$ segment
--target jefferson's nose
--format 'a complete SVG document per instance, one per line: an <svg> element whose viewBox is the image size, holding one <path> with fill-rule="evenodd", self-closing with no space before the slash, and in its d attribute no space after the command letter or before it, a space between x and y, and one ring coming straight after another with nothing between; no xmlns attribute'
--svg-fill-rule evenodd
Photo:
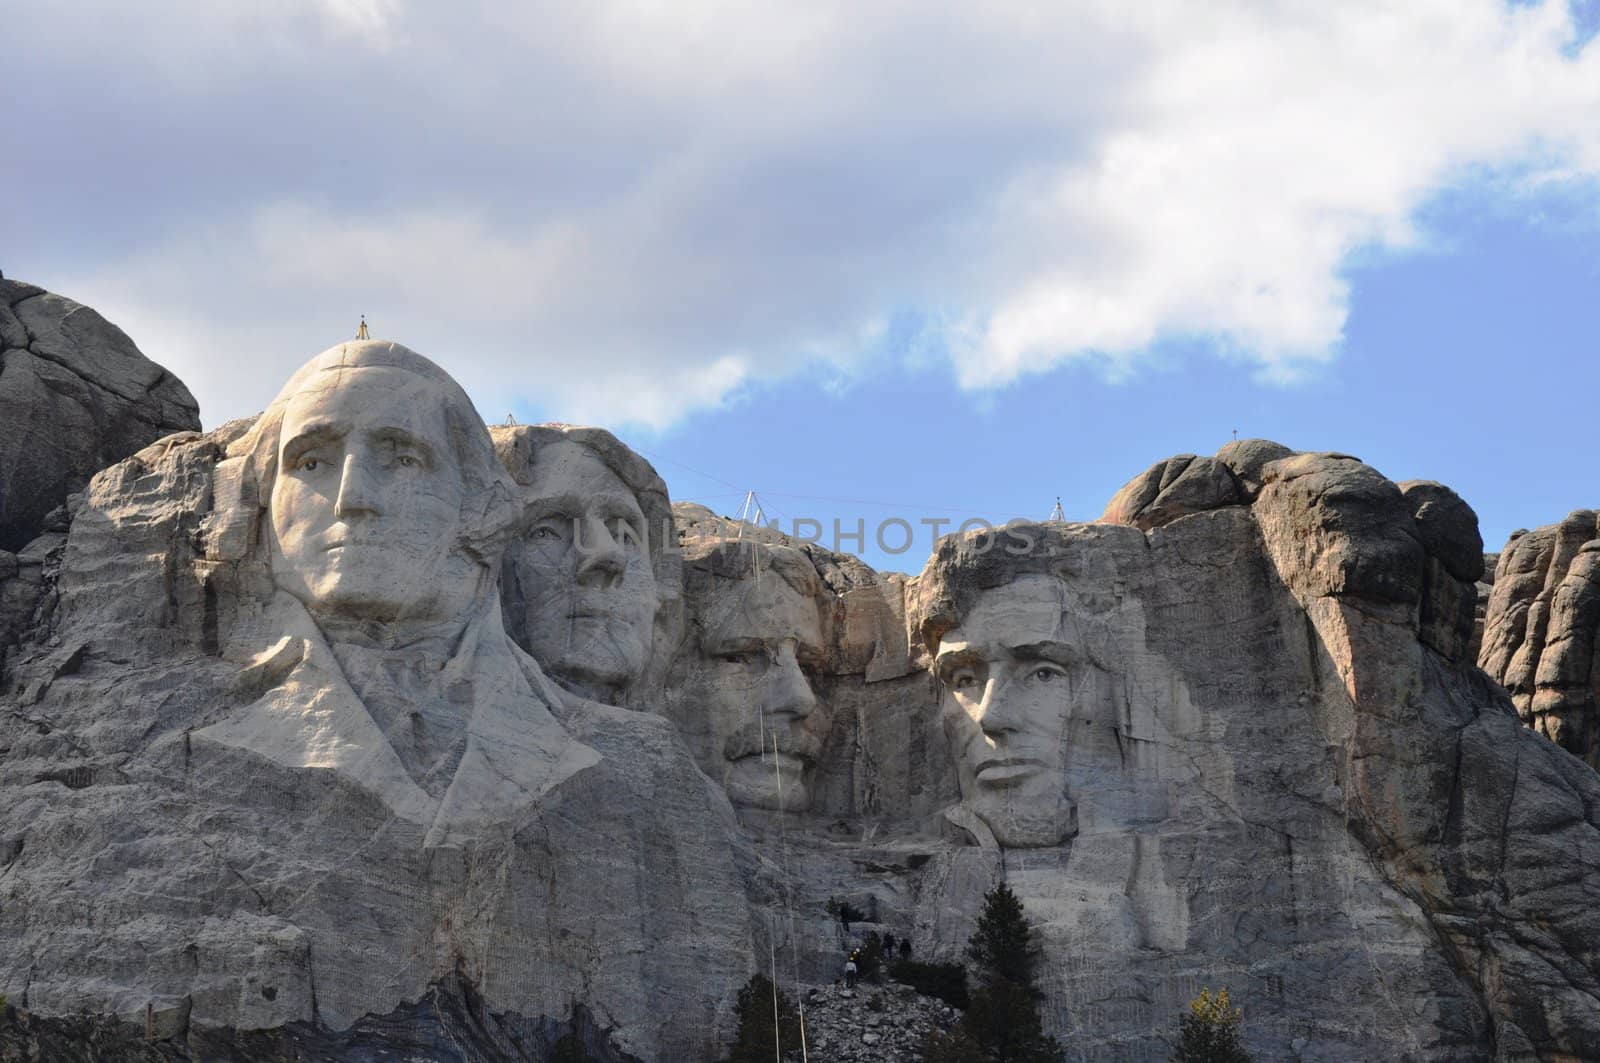
<svg viewBox="0 0 1600 1063"><path fill-rule="evenodd" d="M379 486L373 471L356 453L346 454L342 471L339 491L335 507L335 515L342 519L357 514L376 516L382 515Z"/></svg>
<svg viewBox="0 0 1600 1063"><path fill-rule="evenodd" d="M573 544L579 555L576 576L579 584L585 586L611 588L620 583L626 570L627 559L620 545L602 520L586 517L579 522L580 533Z"/></svg>
<svg viewBox="0 0 1600 1063"><path fill-rule="evenodd" d="M784 717L793 722L804 720L817 708L817 701L810 685L798 661L793 643L785 643L777 650L764 693L762 711L767 717Z"/></svg>

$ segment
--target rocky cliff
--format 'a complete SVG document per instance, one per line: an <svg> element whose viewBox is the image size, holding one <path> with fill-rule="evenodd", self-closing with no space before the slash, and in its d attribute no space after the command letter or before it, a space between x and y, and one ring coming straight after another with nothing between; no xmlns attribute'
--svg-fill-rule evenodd
<svg viewBox="0 0 1600 1063"><path fill-rule="evenodd" d="M1489 676L1505 686L1526 723L1590 765L1600 767L1600 668L1596 664L1597 637L1600 633L1600 519L1593 510L1577 510L1559 523L1513 534L1498 559L1492 591L1488 599L1479 664Z"/></svg>
<svg viewBox="0 0 1600 1063"><path fill-rule="evenodd" d="M65 538L68 497L83 490L95 473L171 432L199 429L198 406L182 382L143 355L128 336L89 307L20 281L0 279L0 663L33 617Z"/></svg>
<svg viewBox="0 0 1600 1063"><path fill-rule="evenodd" d="M95 475L66 530L36 550L40 589L0 685L0 989L13 1007L0 1033L63 1059L96 1045L104 1058L373 1058L399 1050L435 1058L546 1059L569 1034L601 1059L710 1060L731 1032L734 992L757 969L814 1003L867 931L893 933L924 959L959 960L984 891L1005 879L1040 928L1046 1024L1076 1061L1164 1060L1178 1010L1203 986L1230 988L1259 1059L1600 1061L1600 775L1568 751L1590 677L1592 516L1512 543L1495 573L1482 652L1523 662L1503 690L1473 664L1483 553L1471 508L1442 484L1391 481L1356 458L1252 441L1160 462L1120 491L1099 523L1044 523L944 539L919 577L881 576L854 559L679 506L668 539L651 538L667 502L658 476L607 432L563 426L490 434L440 367L392 344L347 344L310 361L259 420L168 436ZM852 1011L848 1034L854 1055L878 1029Z"/></svg>

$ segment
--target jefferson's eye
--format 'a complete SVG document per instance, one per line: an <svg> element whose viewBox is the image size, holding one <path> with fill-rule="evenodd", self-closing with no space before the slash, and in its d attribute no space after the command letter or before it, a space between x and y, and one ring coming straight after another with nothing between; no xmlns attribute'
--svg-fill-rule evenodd
<svg viewBox="0 0 1600 1063"><path fill-rule="evenodd" d="M546 526L539 526L532 530L532 538L542 540L547 540L556 538L557 536L554 530Z"/></svg>
<svg viewBox="0 0 1600 1063"><path fill-rule="evenodd" d="M626 518L616 518L611 529L613 538L616 543L636 549L642 547L642 540L635 528Z"/></svg>
<svg viewBox="0 0 1600 1063"><path fill-rule="evenodd" d="M405 468L416 468L421 466L421 462L416 457L408 455L401 455L397 457L397 464Z"/></svg>

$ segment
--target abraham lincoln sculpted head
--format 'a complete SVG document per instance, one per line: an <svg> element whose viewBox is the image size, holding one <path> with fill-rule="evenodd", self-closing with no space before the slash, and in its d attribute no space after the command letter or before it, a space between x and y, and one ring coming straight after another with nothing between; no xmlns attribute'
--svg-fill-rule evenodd
<svg viewBox="0 0 1600 1063"><path fill-rule="evenodd" d="M1118 647L1127 648L1116 596L1105 579L1059 563L1043 550L1024 556L951 537L924 574L922 591L931 606L921 625L942 689L943 719L963 800L956 810L979 824L1003 848L1036 848L1060 845L1081 831L1085 799L1106 822L1127 811L1131 781L1123 768L1128 711ZM1043 537L1044 531L1028 525L1024 530L1032 541Z"/></svg>

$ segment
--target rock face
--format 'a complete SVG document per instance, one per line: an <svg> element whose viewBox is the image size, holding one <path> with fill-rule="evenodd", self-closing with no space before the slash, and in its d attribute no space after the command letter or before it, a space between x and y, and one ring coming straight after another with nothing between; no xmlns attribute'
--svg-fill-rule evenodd
<svg viewBox="0 0 1600 1063"><path fill-rule="evenodd" d="M0 280L0 550L17 551L47 529L47 518L98 471L169 433L200 428L197 404L181 382L141 354L126 334L88 307L19 281Z"/></svg>
<svg viewBox="0 0 1600 1063"><path fill-rule="evenodd" d="M1020 877L1072 909L1074 864L1127 912L1106 931L1081 909L1062 921L1062 936L1112 932L1155 943L1156 953L1124 948L1106 971L1065 966L1062 1000L1082 1000L1086 1031L1127 1023L1121 1037L1136 1040L1148 991L1102 1015L1095 1010L1117 985L1162 986L1162 964L1175 971L1216 970L1216 956L1229 955L1239 978L1282 979L1283 998L1258 983L1252 1035L1270 1058L1594 1058L1600 1051L1600 933L1592 903L1600 841L1600 776L1519 723L1509 703L1466 659L1480 546L1457 498L1434 485L1395 485L1351 457L1295 454L1264 463L1253 504L1191 513L1124 544L1106 531L1043 529L1055 556L1013 563L965 556L951 543L922 578L930 647L983 604L978 589L1030 574L1061 580L1062 623L1090 648L1087 668L1115 671L1110 714L1073 699L1064 726L1119 727L1121 739L1088 766L1068 768L1066 799L1076 806L1076 833L1049 873L1050 849ZM1288 987L1309 976L1308 966L1325 966L1315 980L1342 1002L1331 1008ZM1196 946L1214 958L1193 964L1183 957ZM1230 930L1205 942L1219 917ZM966 800L987 812L977 789Z"/></svg>
<svg viewBox="0 0 1600 1063"><path fill-rule="evenodd" d="M459 973L503 1024L564 1020L582 1003L619 1051L642 1058L699 1058L720 1035L754 952L731 810L721 792L700 774L666 720L573 697L556 687L501 629L500 554L524 518L520 497L465 395L430 362L391 344L348 344L306 365L257 423L169 438L95 478L67 543L53 633L16 664L17 700L4 722L0 825L7 865L0 891L0 993L41 1014L110 1013L141 1023L147 1006L164 1035L221 1027L252 1031L304 1024L335 1033L421 1000L439 980Z"/></svg>
<svg viewBox="0 0 1600 1063"><path fill-rule="evenodd" d="M1480 666L1509 691L1525 723L1593 766L1600 766L1600 670L1596 661L1597 638L1600 634L1600 517L1592 510L1577 510L1560 523L1513 534L1499 557L1485 614Z"/></svg>
<svg viewBox="0 0 1600 1063"><path fill-rule="evenodd" d="M1159 463L1120 492L1099 523L1011 525L999 534L944 538L919 577L879 576L858 561L688 506L673 513L655 471L604 430L551 426L488 430L440 367L390 343L351 343L312 360L257 420L165 437L93 478L68 530L0 562L43 588L0 691L0 991L19 1009L0 1029L68 1058L117 1041L127 1057L548 1059L569 1033L597 1059L716 1059L740 984L759 969L816 1006L836 1058L897 1058L920 1029L951 1017L908 1000L908 1025L825 988L866 933L894 934L921 960L960 961L985 890L1008 881L1040 930L1045 1023L1076 1062L1165 1060L1177 1015L1202 986L1226 986L1246 1010L1246 1041L1261 1060L1600 1061L1600 774L1519 721L1515 707L1471 660L1482 551L1472 511L1442 484L1393 482L1357 459L1251 440ZM1593 654L1591 513L1540 550L1512 545L1500 558L1483 652L1534 582L1547 597L1538 645L1564 698Z"/></svg>
<svg viewBox="0 0 1600 1063"><path fill-rule="evenodd" d="M143 356L123 332L88 307L22 282L0 279L0 666L25 629L36 622L36 610L47 605L70 517L70 502L95 473L169 433L200 428L196 403L180 381Z"/></svg>

